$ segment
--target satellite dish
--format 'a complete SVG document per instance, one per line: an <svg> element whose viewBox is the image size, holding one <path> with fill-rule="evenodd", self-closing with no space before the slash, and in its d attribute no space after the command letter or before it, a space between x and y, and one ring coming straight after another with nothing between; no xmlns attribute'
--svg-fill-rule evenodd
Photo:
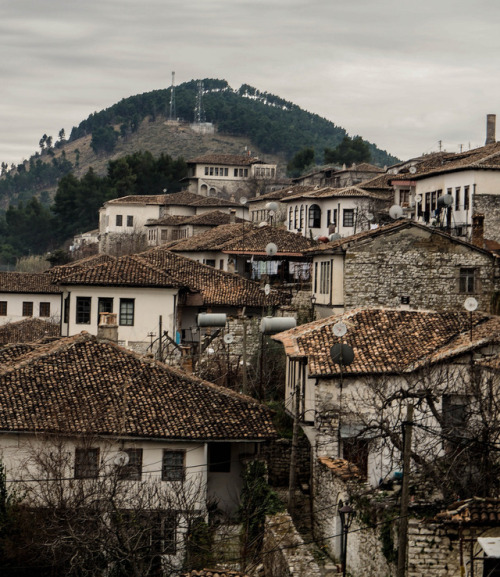
<svg viewBox="0 0 500 577"><path fill-rule="evenodd" d="M114 459L114 464L121 467L126 466L129 462L129 456L125 451L121 451L119 452L118 452Z"/></svg>
<svg viewBox="0 0 500 577"><path fill-rule="evenodd" d="M264 287L264 291L265 295L269 295L271 291L271 288L269 284L266 284Z"/></svg>
<svg viewBox="0 0 500 577"><path fill-rule="evenodd" d="M337 322L333 327L333 332L335 336L340 337L344 336L346 334L347 330L347 326L342 322Z"/></svg>
<svg viewBox="0 0 500 577"><path fill-rule="evenodd" d="M332 241L337 240L341 238L341 235L338 233L332 233L332 234L328 236L329 241Z"/></svg>
<svg viewBox="0 0 500 577"><path fill-rule="evenodd" d="M268 212L269 216L273 217L275 214L275 210L270 209Z"/></svg>
<svg viewBox="0 0 500 577"><path fill-rule="evenodd" d="M366 219L369 221L372 221L374 219L374 215L372 213L368 212L366 215Z"/></svg>
<svg viewBox="0 0 500 577"><path fill-rule="evenodd" d="M260 222L258 226L260 227L258 228L261 228L269 225L268 224L268 223L264 221Z"/></svg>
<svg viewBox="0 0 500 577"><path fill-rule="evenodd" d="M415 202L417 203L421 203L422 199L422 195L418 194L415 197Z"/></svg>
<svg viewBox="0 0 500 577"><path fill-rule="evenodd" d="M465 300L464 305L464 307L467 311L472 312L476 310L478 306L478 301L473 297L469 297Z"/></svg>
<svg viewBox="0 0 500 577"><path fill-rule="evenodd" d="M409 171L411 174L415 174L417 171L416 167L414 166L410 166Z"/></svg>
<svg viewBox="0 0 500 577"><path fill-rule="evenodd" d="M352 348L348 345L339 343L332 346L330 350L330 354L332 361L336 364L340 364L345 366L349 365L353 362L354 358L354 352Z"/></svg>
<svg viewBox="0 0 500 577"><path fill-rule="evenodd" d="M265 206L267 210L272 211L274 212L278 210L278 204L275 202L267 202Z"/></svg>
<svg viewBox="0 0 500 577"><path fill-rule="evenodd" d="M401 206L397 205L393 205L389 210L389 214L395 221L403 216L403 210Z"/></svg>
<svg viewBox="0 0 500 577"><path fill-rule="evenodd" d="M241 203L239 204L245 205L248 201L248 200L245 196L241 197L239 201Z"/></svg>
<svg viewBox="0 0 500 577"><path fill-rule="evenodd" d="M224 335L223 339L226 344L231 344L234 340L234 336L232 333L228 333Z"/></svg>
<svg viewBox="0 0 500 577"><path fill-rule="evenodd" d="M453 196L449 194L446 194L439 197L438 196L437 203L438 207L447 207L452 205L453 203Z"/></svg>
<svg viewBox="0 0 500 577"><path fill-rule="evenodd" d="M278 249L277 245L271 242L272 243L268 243L265 248L266 254L269 256L273 256L277 254Z"/></svg>

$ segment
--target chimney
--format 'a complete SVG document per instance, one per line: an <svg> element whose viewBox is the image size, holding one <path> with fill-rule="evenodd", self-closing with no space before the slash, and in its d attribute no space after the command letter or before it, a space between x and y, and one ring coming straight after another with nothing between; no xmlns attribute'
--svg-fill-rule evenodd
<svg viewBox="0 0 500 577"><path fill-rule="evenodd" d="M484 214L477 213L472 216L472 234L471 243L479 248L484 248Z"/></svg>
<svg viewBox="0 0 500 577"><path fill-rule="evenodd" d="M230 216L229 222L232 224L236 223L236 210L231 208L229 212Z"/></svg>
<svg viewBox="0 0 500 577"><path fill-rule="evenodd" d="M118 334L117 313L109 313L101 312L100 317L97 333L98 340L103 341L110 341L116 343L118 342Z"/></svg>
<svg viewBox="0 0 500 577"><path fill-rule="evenodd" d="M496 143L496 114L487 114L487 125L486 140L485 145Z"/></svg>

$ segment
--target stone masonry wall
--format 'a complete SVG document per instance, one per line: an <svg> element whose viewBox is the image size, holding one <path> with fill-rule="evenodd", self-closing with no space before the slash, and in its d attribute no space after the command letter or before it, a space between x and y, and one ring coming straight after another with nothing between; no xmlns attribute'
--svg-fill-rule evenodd
<svg viewBox="0 0 500 577"><path fill-rule="evenodd" d="M404 230L392 235L387 235L356 246L348 250L345 260L344 286L345 294L345 309L351 309L360 306L369 306L400 307L402 295L409 297L411 309L450 310L463 310L463 303L468 296L474 296L479 302L479 311L489 311L490 299L494 289L494 267L493 260L490 256L457 243L440 235L421 230ZM477 291L471 294L459 293L459 275L461 267L476 268L478 272Z"/></svg>
<svg viewBox="0 0 500 577"><path fill-rule="evenodd" d="M322 577L318 566L313 557L305 546L303 540L296 530L290 517L285 512L266 519L266 524L263 549L263 556L265 577Z"/></svg>
<svg viewBox="0 0 500 577"><path fill-rule="evenodd" d="M474 196L474 212L484 214L484 239L493 240L500 242L500 196L496 195L480 195L478 194Z"/></svg>
<svg viewBox="0 0 500 577"><path fill-rule="evenodd" d="M289 480L291 445L291 439L279 439L272 442L262 450L262 457L267 461L268 475L270 485L276 487L287 487ZM299 448L297 458L297 466L299 483L309 483L310 473L310 446L306 437L299 438Z"/></svg>

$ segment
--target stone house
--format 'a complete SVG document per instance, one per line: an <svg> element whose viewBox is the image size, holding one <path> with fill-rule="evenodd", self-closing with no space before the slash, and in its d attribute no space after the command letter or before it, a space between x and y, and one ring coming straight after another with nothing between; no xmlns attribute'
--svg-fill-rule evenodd
<svg viewBox="0 0 500 577"><path fill-rule="evenodd" d="M312 498L317 536L324 539L333 555L340 557L341 540L329 538L342 533L338 501L355 503L355 508L371 498L383 508L399 495L399 481L401 473L402 425L406 421L408 404L414 405L413 428L411 484L415 503L436 508L459 495L465 498L481 495L498 497L498 458L489 448L499 442L498 386L500 382L500 318L477 313L409 311L385 309L357 309L343 314L312 322L274 336L275 340L283 343L287 357L285 400L287 410L298 420L311 445L312 461ZM376 533L367 536L360 530L354 538L352 556L348 555L348 564L353 575L392 575L382 561L377 570L367 564L367 538L379 555L380 540ZM349 483L354 473L363 482L360 490L352 488ZM450 567L449 572L424 574L455 575ZM477 463L484 458L484 469Z"/></svg>
<svg viewBox="0 0 500 577"><path fill-rule="evenodd" d="M264 194L257 194L255 197L248 200L249 213L249 217L252 222L257 225L263 222L274 224L283 225L286 223L287 211L286 205L280 201L285 198L305 192L314 191L314 186L289 185L269 192ZM270 213L272 204L277 204L277 209L273 211L275 214Z"/></svg>
<svg viewBox="0 0 500 577"><path fill-rule="evenodd" d="M321 317L363 306L379 306L439 310L460 310L466 298L473 297L478 301L480 310L489 312L496 293L500 290L500 263L497 254L483 248L480 238L477 246L448 234L437 228L431 227L406 219L400 219L389 224L348 237L320 244L308 251L313 257L312 272L316 314Z"/></svg>
<svg viewBox="0 0 500 577"><path fill-rule="evenodd" d="M357 185L365 181L370 180L384 172L384 169L367 163L353 163L350 167L344 166L340 169L335 166L328 166L319 168L293 179L293 183L297 185L310 186L324 188L324 187L343 188Z"/></svg>
<svg viewBox="0 0 500 577"><path fill-rule="evenodd" d="M188 161L187 191L207 197L208 196L226 198L233 196L239 197L244 196L249 197L255 195L255 190L259 190L263 187L270 186L277 178L277 164L268 163L251 155L215 154L208 154Z"/></svg>
<svg viewBox="0 0 500 577"><path fill-rule="evenodd" d="M16 322L30 318L38 318L51 321L58 324L61 316L62 291L57 285L53 283L51 277L46 274L38 273L0 272L0 325Z"/></svg>
<svg viewBox="0 0 500 577"><path fill-rule="evenodd" d="M78 488L82 512L86 498L95 505L94 489L100 486L99 495L105 507L108 497L124 515L140 506L142 518L170 544L159 552L175 564L182 562L183 542L189 515L207 516L207 501L215 501L220 509L230 516L236 511L242 481L241 472L247 462L257 457L259 446L276 437L269 410L251 398L217 386L126 350L112 343L101 341L86 333L44 344L2 349L3 368L0 377L0 454L6 473L7 488L18 488L24 479L29 489L21 492L28 506L49 507L43 495L50 495L53 508L60 498L62 506ZM116 489L109 496L103 478ZM144 502L144 496L154 489L154 498Z"/></svg>

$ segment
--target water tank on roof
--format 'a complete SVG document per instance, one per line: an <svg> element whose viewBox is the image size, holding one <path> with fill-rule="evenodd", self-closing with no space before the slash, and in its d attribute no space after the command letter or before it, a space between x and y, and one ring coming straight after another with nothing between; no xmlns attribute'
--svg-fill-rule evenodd
<svg viewBox="0 0 500 577"><path fill-rule="evenodd" d="M221 314L201 313L197 315L197 323L198 327L222 327L226 326L227 318L226 314Z"/></svg>
<svg viewBox="0 0 500 577"><path fill-rule="evenodd" d="M268 316L261 319L260 330L263 334L271 335L269 334L276 334L280 332L295 328L296 324L295 318L291 317L272 317Z"/></svg>

